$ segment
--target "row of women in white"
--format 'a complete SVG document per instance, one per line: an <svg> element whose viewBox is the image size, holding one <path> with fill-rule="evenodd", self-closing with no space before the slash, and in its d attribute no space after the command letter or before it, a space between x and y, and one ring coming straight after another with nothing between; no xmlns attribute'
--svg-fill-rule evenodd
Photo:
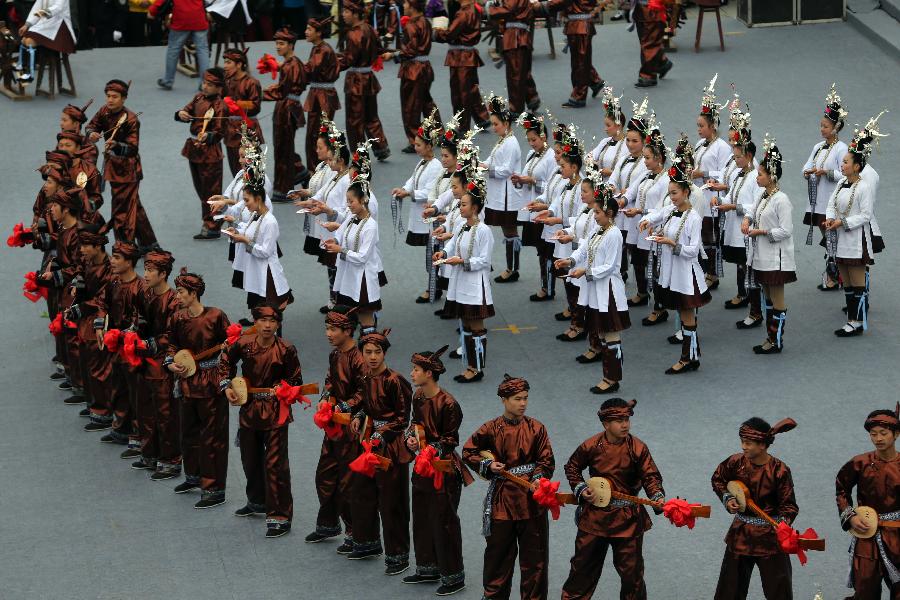
<svg viewBox="0 0 900 600"><path fill-rule="evenodd" d="M722 261L704 234L704 222L719 215L719 237L725 260L737 264L739 294L725 305L751 306L749 316L736 324L751 327L766 321L770 336L756 351L780 352L786 309L782 285L794 280L793 229L790 200L778 189L776 173L759 170L758 157L718 135L718 111L727 105L715 106L714 79L704 91L698 126L701 138L692 149L692 186L684 197L670 184L665 155L645 147L647 133L629 123L651 120L644 103L632 120L626 120L610 89L604 91L606 137L580 160L563 150L563 136L549 144L546 127L525 126L541 117L525 114L516 121L502 110L492 110L492 128L498 139L483 163L487 182L486 212L460 205L466 188L453 177L459 161L457 144L442 144L430 134L416 139L420 161L403 187L393 189L393 197L409 199L409 233L430 235L447 246L441 255L431 255L438 246L428 245L427 256L448 261L426 276L446 278L449 303L479 307L481 311L461 311L456 306L447 317L463 317L462 338L457 354L467 355L467 369L456 379L466 381L481 379L486 341L483 319L493 314L490 273L493 236L481 219L485 212L515 214L514 223L541 222L541 236L568 285L576 286L576 304L603 313L612 298L619 312L650 295L639 282L688 296L708 296L708 285L716 285ZM810 182L809 209L804 223L828 233L830 259L838 269L826 269L821 289L833 289L841 280L847 298L848 322L835 334L858 335L866 326L868 265L879 248L880 236L874 211L879 176L871 166L848 156L848 146L837 139L846 115L833 88L820 124L823 141L815 145L802 173ZM348 150L334 152L322 137L319 146L319 164L308 189L297 191L301 208L312 214L306 247L330 248L337 257L329 278L333 294L358 302L364 286L363 327L374 328L373 306L380 308L381 255L375 218L378 204L370 191L367 202L350 201L347 192L353 175ZM676 301L680 325L670 340L688 350L667 372L681 372L699 367L695 305L681 309ZM619 210L613 224L603 227L604 216L592 211L597 178L586 178L585 161L613 187ZM618 333L590 327L590 345L581 362L603 361L606 375L610 355L622 355ZM517 276L520 239L508 222L501 223L507 248L507 269L496 280ZM626 300L621 270L622 240L631 252L639 287L636 297ZM764 315L754 314L754 272L780 272L766 290ZM224 195L239 223L252 218L240 199L239 184L233 183ZM730 111L732 129L749 128L749 114L740 110L736 96ZM271 252L259 257L253 248L248 254L264 261L249 268L283 272ZM524 161L513 131L516 122L524 127L531 150ZM553 294L553 272L548 266L537 299ZM665 321L666 307L657 301L644 323ZM617 377L605 377L592 391L603 392L619 389ZM877 137L877 117L864 130ZM260 228L273 221L276 240L277 226L273 217L261 219ZM648 269L633 257L648 254ZM590 326L583 319L574 337ZM423 297L436 293L434 281ZM440 133L454 131L452 121ZM234 268L248 268L236 258ZM539 247L539 264L547 268Z"/></svg>

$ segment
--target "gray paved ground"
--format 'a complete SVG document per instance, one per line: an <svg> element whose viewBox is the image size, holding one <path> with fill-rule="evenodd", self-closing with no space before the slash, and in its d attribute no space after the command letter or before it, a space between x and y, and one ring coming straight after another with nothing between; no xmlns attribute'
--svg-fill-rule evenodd
<svg viewBox="0 0 900 600"><path fill-rule="evenodd" d="M811 598L820 584L827 599L843 597L847 539L837 525L832 478L844 460L870 447L861 423L868 411L895 403L899 338L897 329L896 200L900 70L857 32L843 24L750 30L728 19L728 53L712 51L712 30L704 53L682 52L673 56L677 68L650 97L670 142L684 129L691 135L701 88L717 70L723 97L733 80L752 108L755 137L774 132L788 161L783 187L794 200L800 282L790 287L786 351L779 357L755 357L750 350L762 333L737 333L734 314L719 307L734 292L732 271L701 316L703 367L698 373L677 379L662 376L677 354L664 340L670 328L633 328L625 334L625 396L639 399L633 430L651 446L669 492L714 505L714 516L691 531L674 529L658 517L644 544L650 597L695 600L712 597L729 519L709 490L709 476L717 463L738 449L737 426L748 416L797 418L799 429L780 438L772 450L793 468L800 511L798 527L813 526L828 539L829 551L811 556L806 568L794 563L797 598ZM291 455L295 501L294 534L273 542L263 540L263 522L233 518L232 511L242 505L244 480L237 454L232 448L228 505L217 510L192 511L193 497L173 496L170 483L154 484L117 458L119 448L98 444L47 379L51 342L40 310L20 296L21 274L35 267L35 252L5 249L0 263L5 284L0 294L6 313L0 361L5 367L4 421L0 422L0 598L304 598L423 597L430 593L384 577L380 562L348 563L333 553L334 544L304 545L303 536L312 528L317 504L312 482L321 435L302 411L293 426ZM864 337L841 342L830 333L843 322L840 295L816 292L822 253L802 245L805 188L798 174L817 134L822 98L830 82L837 81L854 123L887 106L884 129L893 133L872 161L882 176L878 215L889 247L873 270L872 328ZM156 89L163 49L80 52L73 60L82 100L102 96L102 84L111 76L135 80L128 106L143 113L142 155L146 177L140 192L162 243L183 263L207 276L207 301L240 317L244 299L231 288L224 243L200 244L189 239L199 228L198 206L180 150L185 128L170 116L190 98L193 85L180 76L172 93ZM525 299L538 286L534 256L524 253L522 282L494 289L497 312L489 327L536 327L519 334L491 332L486 382L471 386L447 385L465 409L464 436L500 410L494 387L504 372L528 376L532 384L530 413L548 425L557 455L558 472L574 447L597 430L598 399L586 391L600 377L599 369L577 365L573 359L580 349L552 339L561 330L551 316L563 303L531 304ZM431 318L431 307L412 304L422 285L420 250L392 244L387 217L381 223L388 284L381 324L394 328L390 364L406 373L410 353L453 341L453 324ZM0 170L8 193L0 231L26 219L40 181L33 172L55 136L61 100L2 105L4 156ZM327 354L318 308L324 299L324 272L301 253L300 223L287 206L278 206L285 266L297 300L287 313L286 336L299 346L306 379L322 381ZM637 69L636 39L621 26L604 26L595 41L595 61L603 76L630 99L641 100L632 85ZM558 108L569 90L567 55L549 61L540 38L534 73L547 108L599 136L601 108L596 100L580 112ZM486 486L479 481L464 492L461 508L469 587L459 598L480 598L481 550L479 509ZM557 595L566 575L575 532L570 508L551 527L551 596ZM395 153L402 147L395 65L382 72L381 112ZM379 199L407 177L414 161L398 153L374 172ZM484 90L504 91L502 72L486 66L481 73ZM450 108L445 75L439 71L433 92L447 119ZM617 598L618 584L611 563L596 596ZM250 51L253 62L270 47L257 44ZM442 63L443 49L436 45L434 65ZM762 597L756 581L751 596Z"/></svg>

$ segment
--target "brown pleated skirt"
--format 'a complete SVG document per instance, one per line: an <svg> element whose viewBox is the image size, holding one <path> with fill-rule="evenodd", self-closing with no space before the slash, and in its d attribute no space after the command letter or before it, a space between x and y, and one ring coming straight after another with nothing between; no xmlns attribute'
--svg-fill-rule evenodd
<svg viewBox="0 0 900 600"><path fill-rule="evenodd" d="M486 319L495 316L495 310L492 304L475 305L463 304L453 301L447 300L444 309L445 314L453 315L457 318L465 320L477 320Z"/></svg>
<svg viewBox="0 0 900 600"><path fill-rule="evenodd" d="M336 303L350 307L356 307L361 310L370 311L378 311L382 310L382 304L380 299L370 302L368 296L365 277L363 277L360 288L359 301L354 300L349 297L339 293L336 296Z"/></svg>
<svg viewBox="0 0 900 600"><path fill-rule="evenodd" d="M754 277L757 283L764 285L782 285L794 282L797 280L796 273L793 271L783 271L779 270L769 271L762 271L754 269Z"/></svg>
<svg viewBox="0 0 900 600"><path fill-rule="evenodd" d="M517 226L518 222L518 211L501 211L488 208L484 208L485 216L484 223L491 226L510 227Z"/></svg>
<svg viewBox="0 0 900 600"><path fill-rule="evenodd" d="M407 231L406 244L412 246L422 247L427 245L428 241L429 234L425 233L414 233Z"/></svg>
<svg viewBox="0 0 900 600"><path fill-rule="evenodd" d="M807 226L811 224L817 227L821 227L824 223L827 217L823 214L813 214L807 211L803 218L803 224Z"/></svg>
<svg viewBox="0 0 900 600"><path fill-rule="evenodd" d="M745 247L735 247L724 245L722 247L722 254L724 261L733 264L746 264L747 255Z"/></svg>
<svg viewBox="0 0 900 600"><path fill-rule="evenodd" d="M694 293L689 295L673 291L667 288L660 286L656 286L655 291L655 298L658 303L666 309L677 310L696 309L708 304L712 299L711 293L708 289L701 294L697 283L696 276L693 276L694 289Z"/></svg>
<svg viewBox="0 0 900 600"><path fill-rule="evenodd" d="M521 238L523 246L538 247L545 242L544 241L541 236L543 231L543 223L538 223L528 222L523 224Z"/></svg>
<svg viewBox="0 0 900 600"><path fill-rule="evenodd" d="M597 335L607 333L618 332L628 329L631 325L629 313L627 309L619 311L617 306L610 286L608 305L608 311L602 312L593 308L587 307L586 312L586 325L589 332Z"/></svg>

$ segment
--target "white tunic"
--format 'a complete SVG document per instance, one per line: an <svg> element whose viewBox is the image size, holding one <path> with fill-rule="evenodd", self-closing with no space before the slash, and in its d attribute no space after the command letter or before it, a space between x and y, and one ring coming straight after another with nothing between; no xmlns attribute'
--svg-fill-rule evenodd
<svg viewBox="0 0 900 600"><path fill-rule="evenodd" d="M334 234L335 239L342 249L336 260L337 270L333 290L358 302L360 298L360 294L363 278L365 278L367 297L370 303L380 299L380 287L378 281L379 266L378 251L378 228L377 221L370 217L358 220L354 217L345 220Z"/></svg>
<svg viewBox="0 0 900 600"><path fill-rule="evenodd" d="M823 140L814 146L808 159L801 170L818 169L823 169L827 172L825 176L808 175L807 179L814 177L818 178L816 201L813 213L824 215L829 201L835 190L837 183L842 177L840 169L841 163L848 150L847 144L838 140L828 148L824 148L826 142ZM806 212L810 212L808 205Z"/></svg>
<svg viewBox="0 0 900 600"><path fill-rule="evenodd" d="M657 234L675 241L676 247L666 245L662 246L659 267L659 286L686 295L694 295L694 283L702 295L707 289L704 275L698 261L702 248L701 231L702 219L694 208L681 215L676 212L674 205L670 203L668 207L650 214L645 219L655 227L663 226L661 232Z"/></svg>
<svg viewBox="0 0 900 600"><path fill-rule="evenodd" d="M733 155L732 149L728 142L719 137L711 142L702 139L695 145L694 154L695 167L704 173L704 177L694 179L694 183L699 187L703 185L705 179L719 180L729 160ZM718 194L713 190L707 189L702 191L703 196L706 201L703 205L694 207L694 211L700 211L700 217L713 217L709 201Z"/></svg>
<svg viewBox="0 0 900 600"><path fill-rule="evenodd" d="M535 185L525 184L516 189L520 196L522 207L538 199L542 194L547 183L557 169L557 165L554 152L548 146L539 154L533 151L529 153L520 172L521 175L533 177L535 181ZM518 222L533 222L538 213L519 211Z"/></svg>
<svg viewBox="0 0 900 600"><path fill-rule="evenodd" d="M241 269L243 273L243 290L265 297L267 284L267 273L271 272L276 294L280 296L288 292L290 288L285 276L284 270L278 257L277 244L279 233L279 226L273 213L269 211L247 223L242 223L237 226L237 230L251 241L251 245L236 244L235 264L238 262L237 248L243 246L245 250L243 254Z"/></svg>
<svg viewBox="0 0 900 600"><path fill-rule="evenodd" d="M33 5L26 19L29 32L40 35L50 40L55 40L61 26L67 27L73 41L77 41L71 19L70 6L69 0L37 0ZM40 9L50 14L46 17L40 17L36 14Z"/></svg>
<svg viewBox="0 0 900 600"><path fill-rule="evenodd" d="M608 181L614 185L617 191L624 193L632 184L641 180L647 172L647 169L644 161L640 156L634 157L624 152L622 157L613 169L613 171ZM623 212L618 212L615 222L620 229L624 230L626 226L626 218Z"/></svg>
<svg viewBox="0 0 900 600"><path fill-rule="evenodd" d="M509 178L519 168L521 157L521 151L515 136L509 135L496 143L486 161L488 176L486 182L486 191L487 197L486 208L497 211L518 211L524 204Z"/></svg>
<svg viewBox="0 0 900 600"><path fill-rule="evenodd" d="M626 242L636 245L641 250L650 250L650 242L646 240L646 235L638 231L638 227L642 218L661 207L668 194L669 177L665 170L651 178L652 173L648 172L646 176L635 188L634 198L630 202L631 207L641 209L640 214L628 220L629 227Z"/></svg>
<svg viewBox="0 0 900 600"><path fill-rule="evenodd" d="M870 223L873 236L882 236L880 228L877 222L876 208L880 178L876 170L871 165L867 163L865 167L860 173L860 177L869 184L872 191L872 215Z"/></svg>
<svg viewBox="0 0 900 600"><path fill-rule="evenodd" d="M314 198L317 192L324 186L333 179L335 173L325 161L321 161L317 165L308 183L309 198ZM304 214L304 231L309 230L308 237L318 240L321 229L313 223L314 217L309 214Z"/></svg>
<svg viewBox="0 0 900 600"><path fill-rule="evenodd" d="M478 221L474 227L462 226L452 239L448 240L445 251L447 257L456 256L463 258L464 264L452 265L447 292L447 298L460 304L481 306L492 304L492 299L490 275L493 244L493 236L489 227Z"/></svg>
<svg viewBox="0 0 900 600"><path fill-rule="evenodd" d="M627 154L627 149L624 140L617 140L612 137L605 137L600 142L592 151L590 155L598 170L608 169L613 170L623 153Z"/></svg>
<svg viewBox="0 0 900 600"><path fill-rule="evenodd" d="M861 259L863 255L863 243L865 243L869 258L874 258L872 242L872 228L868 227L873 216L874 196L871 185L865 180L860 178L855 186L844 187L845 178L839 182L834 194L828 203L826 215L828 219L840 218L843 223L837 230L837 244L836 257L841 258Z"/></svg>
<svg viewBox="0 0 900 600"><path fill-rule="evenodd" d="M423 222L423 211L426 203L429 199L429 193L436 179L444 172L439 159L433 158L429 160L420 160L409 179L404 183L403 187L410 195L404 199L409 201L408 224L408 232L414 234L426 234L431 231L431 227Z"/></svg>
<svg viewBox="0 0 900 600"><path fill-rule="evenodd" d="M234 178L225 189L222 194L226 198L235 202L226 208L223 214L235 218L236 221L247 222L251 219L251 212L246 208L242 192L245 184L244 177L244 169L238 171ZM265 194L265 204L268 210L272 211L272 204L270 198L272 194L272 183L268 176L265 176L264 186Z"/></svg>
<svg viewBox="0 0 900 600"><path fill-rule="evenodd" d="M441 212L446 212L446 218L443 224L445 232L455 236L465 223L465 219L461 217L459 209L460 200L454 197L452 191L448 190L439 197L436 204ZM452 272L452 265L442 264L439 268L439 276L449 279Z"/></svg>
<svg viewBox="0 0 900 600"><path fill-rule="evenodd" d="M550 215L562 219L562 224L555 226L554 231L572 226L573 222L582 210L587 208L581 200L581 194L580 183L568 183L561 185L557 196L549 208ZM578 235L574 235L575 239L573 243L563 243L555 239L553 257L558 258L566 258L570 256L573 250L573 244L577 247ZM582 238L586 231L582 229Z"/></svg>
<svg viewBox="0 0 900 600"><path fill-rule="evenodd" d="M751 238L751 251L747 261L747 265L758 271L777 271L790 272L796 270L793 241L792 206L788 197L783 191L778 191L769 199L764 192L758 195L756 201L747 214L751 220L751 229L763 229L769 233Z"/></svg>
<svg viewBox="0 0 900 600"><path fill-rule="evenodd" d="M346 172L342 175L335 171L330 180L311 197L327 205L330 210L340 213L336 221L342 221L340 210L346 208L346 192L350 182L349 172ZM330 239L333 234L316 222L311 230L311 236L317 239Z"/></svg>
<svg viewBox="0 0 900 600"><path fill-rule="evenodd" d="M218 14L227 20L230 17L237 4L240 3L245 17L247 26L253 22L247 6L247 0L212 0L212 2L207 4L205 11Z"/></svg>
<svg viewBox="0 0 900 600"><path fill-rule="evenodd" d="M744 248L746 236L742 233L741 228L744 217L752 214L752 208L757 197L762 193L756 182L756 172L753 168L744 174L739 169L733 173L728 190L720 198L721 204L737 204L736 209L721 213L725 219L724 226L724 244L729 247Z"/></svg>
<svg viewBox="0 0 900 600"><path fill-rule="evenodd" d="M551 175L542 194L538 196L535 200L548 205L548 208L551 208L565 188L566 181L562 177L558 169ZM545 224L542 231L542 240L552 243L551 237L563 226L555 224L551 225Z"/></svg>
<svg viewBox="0 0 900 600"><path fill-rule="evenodd" d="M622 232L612 224L604 233L597 229L589 240L585 241L571 256L575 263L575 267L586 269L582 287L588 306L600 312L608 312L610 291L612 292L617 308L627 307L627 301L624 282L620 273L622 246Z"/></svg>

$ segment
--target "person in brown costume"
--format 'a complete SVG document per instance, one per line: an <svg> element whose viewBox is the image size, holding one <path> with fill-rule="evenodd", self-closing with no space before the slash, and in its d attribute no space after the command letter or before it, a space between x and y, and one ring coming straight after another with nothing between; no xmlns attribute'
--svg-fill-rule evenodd
<svg viewBox="0 0 900 600"><path fill-rule="evenodd" d="M401 116L408 143L402 152L408 154L415 153L414 143L419 124L431 114L437 122L441 122L441 118L431 94L431 86L434 80L434 72L429 59L432 43L432 30L430 22L424 17L425 0L404 0L404 14L407 18L403 25L402 43L399 49L385 52L381 57L385 60L393 58L401 63L398 75L400 87Z"/></svg>
<svg viewBox="0 0 900 600"><path fill-rule="evenodd" d="M555 12L564 12L566 19L564 33L567 37L567 46L570 59L572 89L569 99L561 105L565 108L582 108L586 106L588 87L594 99L606 84L592 64L592 39L597 34L593 21L598 8L596 0L544 0L539 4L541 13L549 15Z"/></svg>
<svg viewBox="0 0 900 600"><path fill-rule="evenodd" d="M461 408L452 395L438 385L439 378L446 370L440 358L449 346L445 346L436 352L425 351L412 355L411 381L417 387L413 398L411 425L406 435L406 445L409 450L418 453L412 479L412 494L413 540L416 558L416 573L403 578L403 584L441 583L436 592L441 595L449 595L465 589L465 580L460 521L457 513L463 485L468 485L474 480L456 450L459 443L459 429L463 416ZM448 465L446 472L433 466L438 459ZM416 429L421 431L426 448L420 447Z"/></svg>
<svg viewBox="0 0 900 600"><path fill-rule="evenodd" d="M336 550L341 554L350 554L353 550L353 536L350 486L352 473L348 465L361 453L358 438L354 437L347 428L341 427L333 438L325 434L316 471L315 482L320 505L314 531L306 536L306 543L317 543L340 534L342 520L345 527L345 540ZM329 356L329 364L322 401L327 402L334 412L353 413L362 401L367 368L353 337L359 322L355 310L342 305L335 305L325 316L325 332L329 343L333 348Z"/></svg>
<svg viewBox="0 0 900 600"><path fill-rule="evenodd" d="M86 111L94 101L92 97L85 106L79 107L68 103L62 110L60 118L60 131L82 135L82 125L88 121ZM95 144L88 140L86 135L82 137L80 146L77 153L79 157L86 161L96 165L99 152ZM97 184L99 187L100 181L98 178Z"/></svg>
<svg viewBox="0 0 900 600"><path fill-rule="evenodd" d="M181 402L182 416L181 423L183 462L185 481L174 488L175 493L180 494L202 488L201 499L193 506L198 510L224 504L227 475L229 436L227 399L219 392L217 372L219 350L227 341L231 324L224 312L217 308L204 306L200 300L205 290L205 283L202 277L183 268L175 279L176 295L180 310L169 321L166 354L163 364L177 377L175 389L176 401ZM195 357L199 356L194 375L188 375L187 369L174 361L176 351L186 349Z"/></svg>
<svg viewBox="0 0 900 600"><path fill-rule="evenodd" d="M201 232L194 236L194 240L213 240L221 238L221 222L214 220L211 208L207 201L214 196L220 195L222 191L223 167L223 155L221 142L226 134L226 123L228 112L221 95L225 85L225 73L221 68L213 67L204 72L200 90L185 107L176 112L174 117L176 121L189 123L190 136L185 141L181 153L189 162L189 168L194 187L201 204L202 226Z"/></svg>
<svg viewBox="0 0 900 600"><path fill-rule="evenodd" d="M485 9L491 20L503 20L502 48L506 72L506 83L509 100L509 109L514 118L526 109L536 112L540 106L541 102L532 74L533 45L530 29L534 19L532 0L488 0L485 4Z"/></svg>
<svg viewBox="0 0 900 600"><path fill-rule="evenodd" d="M664 78L674 65L666 56L664 48L667 24L667 17L664 7L662 11L650 7L648 2L639 1L634 4L633 19L633 24L636 28L641 54L641 66L638 79L634 86L639 88L656 86L659 79Z"/></svg>
<svg viewBox="0 0 900 600"><path fill-rule="evenodd" d="M306 77L303 63L294 55L294 47L297 40L297 34L288 28L284 28L275 33L274 40L277 54L284 59L278 67L278 82L270 85L264 90L263 100L276 102L273 117L273 149L275 164L275 170L273 184L273 202L285 202L289 201L286 195L299 181L304 187L309 178L309 173L295 149L295 132L306 124L301 96L306 87Z"/></svg>
<svg viewBox="0 0 900 600"><path fill-rule="evenodd" d="M338 55L339 68L348 72L345 78L345 93L346 131L349 147L355 147L372 138L373 151L378 160L383 161L389 157L390 152L382 124L378 115L377 95L382 89L373 71L381 69L381 45L377 35L370 25L365 22L365 10L362 4L356 0L344 0L341 18L349 28L346 34L346 44L343 52Z"/></svg>
<svg viewBox="0 0 900 600"><path fill-rule="evenodd" d="M224 141L229 168L233 176L240 170L241 123L245 123L248 129L253 132L259 144L265 143L261 127L256 117L261 112L262 90L260 81L248 73L247 51L234 48L223 51L223 70L225 74L224 96L232 99L246 114L248 123L244 121L241 115L229 114L224 129Z"/></svg>
<svg viewBox="0 0 900 600"><path fill-rule="evenodd" d="M65 166L68 178L73 182L77 182L81 178L85 181L81 195L83 202L82 222L99 222L103 219L97 212L103 204L103 197L100 187L101 179L95 165L81 156L80 149L83 139L81 135L73 132L60 132L57 136L57 152L64 153L70 157Z"/></svg>
<svg viewBox="0 0 900 600"><path fill-rule="evenodd" d="M524 600L546 599L548 590L549 546L549 525L547 509L537 504L527 490L501 477L498 473L505 471L531 481L533 490L537 488L539 479L551 477L555 468L555 460L547 431L543 424L525 415L530 387L526 379L505 376L496 393L503 401L504 411L502 415L482 425L463 446L463 460L483 477L491 481L484 501L482 534L486 537L483 576L484 599L510 599L515 560L518 553L520 570L520 597Z"/></svg>
<svg viewBox="0 0 900 600"><path fill-rule="evenodd" d="M877 512L879 521L900 521L900 460L895 446L900 430L900 404L893 410L877 410L870 413L864 424L875 450L855 456L842 467L836 477L836 500L843 530L861 533L868 529L856 509L865 505ZM853 537L850 549L850 573L848 585L855 593L846 600L879 600L882 596L882 585L889 590L888 598L896 600L900 599L900 531L892 527L879 527L875 535L864 539ZM852 493L856 487L857 502L854 508Z"/></svg>
<svg viewBox="0 0 900 600"><path fill-rule="evenodd" d="M490 126L488 113L482 98L479 85L478 68L484 65L480 57L477 46L481 39L481 17L474 0L461 0L460 5L447 29L434 28L433 33L433 42L449 44L444 65L450 68L449 80L452 109L454 113L462 113L459 117L459 131L469 131L472 120L480 129L486 129Z"/></svg>
<svg viewBox="0 0 900 600"><path fill-rule="evenodd" d="M323 38L331 33L332 17L328 17L321 19L309 19L305 32L306 40L312 44L309 57L304 66L304 73L309 86L303 108L307 113L307 121L305 139L306 164L315 165L319 163L316 147L322 124L323 115L329 120L333 120L335 112L342 107L334 85L340 74L337 55L334 50Z"/></svg>
<svg viewBox="0 0 900 600"><path fill-rule="evenodd" d="M235 516L246 517L258 514L266 514L266 538L281 537L290 531L293 512L293 503L288 452L289 425L293 420L289 403L297 399L287 394L291 387L302 384L301 368L296 347L277 335L282 319L282 312L279 307L269 304L261 304L251 310L255 331L244 334L221 355L218 368L219 386L231 404L240 406L238 438L243 468L246 478L247 505L235 511ZM237 372L238 361L249 388L268 390L248 393L245 404L240 405L237 395L230 385Z"/></svg>
<svg viewBox="0 0 900 600"><path fill-rule="evenodd" d="M364 394L351 423L351 433L358 437L367 422L373 431L366 441L372 444L371 451L390 460L390 464L385 471L377 467L372 477L365 473L355 472L352 476L352 505L354 549L347 557L351 559L362 559L382 555L378 524L380 516L384 541L386 575L397 575L409 568L409 531L410 506L409 489L409 467L412 457L404 442L404 435L409 425L412 391L410 383L399 373L387 367L384 356L390 347L389 330L362 335L358 343L368 370L364 386Z"/></svg>
<svg viewBox="0 0 900 600"><path fill-rule="evenodd" d="M713 491L718 496L729 513L735 514L735 518L725 538L726 548L715 593L714 600L746 600L753 567L758 567L764 596L768 600L788 600L792 598L792 573L789 555L782 551L774 529L762 518L739 512L738 502L727 490L728 482L738 480L749 489L749 495L760 508L777 521L792 523L799 511L795 498L791 472L786 464L768 453L768 449L777 434L789 431L796 427L796 422L788 417L771 426L761 418L754 417L742 423L739 430L742 452L729 457L716 468L711 480Z"/></svg>
<svg viewBox="0 0 900 600"><path fill-rule="evenodd" d="M140 354L147 359L140 373L141 383L147 390L143 401L137 405L137 419L141 444L141 458L130 466L134 469L145 469L151 471L150 479L156 481L177 477L181 472L181 432L180 428L181 406L173 396L174 379L171 372L163 366L168 342L168 323L179 309L175 290L168 283L175 259L168 251L149 251L144 257L144 290L141 296L139 310L144 323L141 333L145 350Z"/></svg>
<svg viewBox="0 0 900 600"><path fill-rule="evenodd" d="M650 499L657 500L664 498L662 478L647 446L638 438L630 434L630 419L634 412L635 400L626 401L621 398L610 398L603 403L598 413L604 431L587 439L572 454L564 468L568 481L579 503L576 515L578 530L569 574L562 591L562 600L592 597L600 579L607 552L612 549L614 566L620 578L620 600L642 600L647 598L642 550L643 534L653 526L645 508L627 501L613 500L608 508L599 508L593 505L594 494L585 481L583 473L586 469L591 477L600 476L610 480L612 488L630 495L637 495L642 488Z"/></svg>
<svg viewBox="0 0 900 600"><path fill-rule="evenodd" d="M111 218L116 240L137 243L142 250L158 247L156 236L139 198L139 185L143 175L139 151L140 122L137 114L125 107L124 102L128 96L130 84L114 78L105 86L106 102L93 117L85 128L87 139L92 143L105 138L102 173L104 181L109 182L111 195Z"/></svg>

